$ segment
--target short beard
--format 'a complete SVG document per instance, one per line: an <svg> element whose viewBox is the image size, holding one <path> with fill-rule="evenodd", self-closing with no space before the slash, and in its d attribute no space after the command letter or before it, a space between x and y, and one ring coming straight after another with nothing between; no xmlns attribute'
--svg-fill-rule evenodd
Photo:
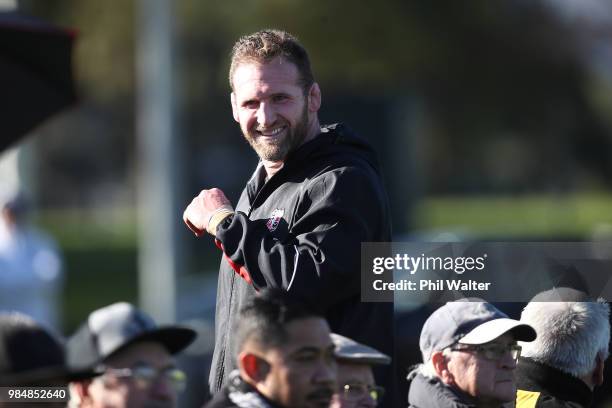
<svg viewBox="0 0 612 408"><path fill-rule="evenodd" d="M271 144L257 141L257 137L253 137L249 134L243 132L246 139L255 151L261 160L277 162L285 159L287 155L297 149L304 141L307 135L309 118L307 104L305 104L300 120L296 124L295 128L291 129L288 125L285 131L286 135L277 143Z"/></svg>

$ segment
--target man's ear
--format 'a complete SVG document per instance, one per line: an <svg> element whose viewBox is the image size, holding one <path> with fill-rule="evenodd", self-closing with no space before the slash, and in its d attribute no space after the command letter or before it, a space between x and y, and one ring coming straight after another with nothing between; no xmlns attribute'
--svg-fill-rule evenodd
<svg viewBox="0 0 612 408"><path fill-rule="evenodd" d="M265 381L269 371L269 364L262 358L250 352L241 352L238 357L238 363L241 376L245 381L252 385Z"/></svg>
<svg viewBox="0 0 612 408"><path fill-rule="evenodd" d="M454 385L454 378L452 374L449 370L447 357L443 353L442 351L437 351L432 354L431 358L431 362L437 375L445 384L450 385Z"/></svg>
<svg viewBox="0 0 612 408"><path fill-rule="evenodd" d="M78 400L80 406L86 407L89 406L93 406L92 398L89 389L92 383L92 380L82 380L84 381L73 382L69 384L70 393L71 393L71 398Z"/></svg>
<svg viewBox="0 0 612 408"><path fill-rule="evenodd" d="M316 113L320 109L321 103L321 92L318 84L315 81L311 87L308 94L308 109L310 113Z"/></svg>
<svg viewBox="0 0 612 408"><path fill-rule="evenodd" d="M239 122L238 109L236 97L233 91L230 96L231 101L232 111L233 117L236 122Z"/></svg>

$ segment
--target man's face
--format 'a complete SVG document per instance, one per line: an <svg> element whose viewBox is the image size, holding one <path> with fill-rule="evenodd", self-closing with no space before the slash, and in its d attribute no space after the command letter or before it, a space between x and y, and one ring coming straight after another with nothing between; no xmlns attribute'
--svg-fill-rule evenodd
<svg viewBox="0 0 612 408"><path fill-rule="evenodd" d="M167 372L175 367L173 359L166 349L158 343L150 342L143 342L132 345L104 362L110 369L103 375L93 380L89 385L87 403L82 405L95 408L171 408L176 406L177 394L171 383L162 373ZM148 381L140 376L122 374L121 369L130 369L134 372L145 372L153 373Z"/></svg>
<svg viewBox="0 0 612 408"><path fill-rule="evenodd" d="M352 364L341 362L338 365L338 391L334 396L330 408L372 408L376 407L376 402L371 396L369 391L375 384L371 366L363 364Z"/></svg>
<svg viewBox="0 0 612 408"><path fill-rule="evenodd" d="M506 402L514 400L516 396L516 386L514 376L514 371L516 367L516 362L512 357L510 351L504 352L499 359L487 358L482 352L465 350L467 351L452 351L448 365L448 369L453 376L455 386L483 403L494 402ZM511 334L505 334L492 341L481 346L485 347L490 345L506 347L517 343Z"/></svg>
<svg viewBox="0 0 612 408"><path fill-rule="evenodd" d="M267 63L244 63L238 66L233 77L233 89L231 99L234 119L239 122L243 135L262 160L275 162L284 161L286 155L301 145L310 135L318 103L313 103L312 89L306 96L299 80L299 74L296 66L279 57Z"/></svg>
<svg viewBox="0 0 612 408"><path fill-rule="evenodd" d="M263 352L263 357L269 365L269 371L264 381L257 385L257 389L269 399L287 408L328 408L336 386L337 367L334 355L334 346L331 340L329 328L327 322L321 318L307 318L293 321L286 326L289 338L283 346L271 348Z"/></svg>

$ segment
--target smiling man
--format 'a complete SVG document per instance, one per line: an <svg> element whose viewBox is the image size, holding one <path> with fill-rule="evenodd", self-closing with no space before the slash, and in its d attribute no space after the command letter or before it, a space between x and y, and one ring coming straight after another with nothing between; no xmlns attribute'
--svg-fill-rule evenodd
<svg viewBox="0 0 612 408"><path fill-rule="evenodd" d="M531 326L510 318L490 304L480 299L475 298L447 303L435 311L426 321L421 332L420 347L424 363L410 374L409 406L416 408L437 408L500 407L515 400L517 389L514 375L520 351L517 341L533 341L536 337L536 332Z"/></svg>
<svg viewBox="0 0 612 408"><path fill-rule="evenodd" d="M318 117L321 100L321 91L313 76L307 52L292 35L279 30L264 30L239 39L233 49L229 75L233 116L246 138L261 160L234 208L221 190L216 188L204 190L189 204L184 213L184 221L197 236L210 233L225 256L220 265L217 298L215 348L210 378L211 390L216 393L226 381L230 371L235 367L232 358L237 350L230 332L241 307L256 295L257 291L267 287L283 289L296 299L316 308L327 320L333 331L364 343L391 355L393 348L392 303L360 303L360 251L362 242L390 241L390 223L387 198L375 153L369 145L342 125L321 126ZM392 390L386 373L378 372L377 382Z"/></svg>
<svg viewBox="0 0 612 408"><path fill-rule="evenodd" d="M241 319L236 331L238 350L237 360L239 369L231 374L229 384L205 407L210 408L240 407L248 408L328 408L336 386L337 369L334 352L334 344L331 340L329 326L323 318L311 312L293 300L284 291L267 289L255 298L243 308L240 315Z"/></svg>

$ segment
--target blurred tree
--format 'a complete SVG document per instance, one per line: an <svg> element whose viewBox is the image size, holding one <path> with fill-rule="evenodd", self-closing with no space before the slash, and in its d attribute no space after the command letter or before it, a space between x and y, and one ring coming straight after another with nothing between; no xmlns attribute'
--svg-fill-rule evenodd
<svg viewBox="0 0 612 408"><path fill-rule="evenodd" d="M396 146L421 149L413 154L421 173L408 177L423 180L423 194L468 193L515 193L609 188L612 181L610 99L602 89L611 89L610 80L594 71L588 51L612 36L609 25L598 26L598 42L594 42L588 22L569 24L561 18L555 2L475 0L468 3L389 0L374 3L343 0L251 0L247 1L185 0L175 3L177 19L176 29L180 135L187 140L186 174L192 176L193 191L204 185L221 184L235 199L256 160L231 119L228 98L227 70L230 48L238 36L266 27L277 27L295 33L310 50L317 78L323 88L325 120L346 120L367 137L375 140L384 157ZM57 205L68 200L85 206L100 202L99 184L105 185L103 196L129 203L133 200L133 54L134 50L133 1L58 0L53 2L23 1L27 8L56 22L77 28L80 33L76 64L83 92L83 106L59 125L45 130L53 135L38 147L52 159L40 165L40 175L61 181L53 187L63 195L48 194ZM599 72L610 71L610 59L599 59ZM414 125L403 128L392 122L403 116ZM386 178L399 177L402 167L392 166L394 172ZM232 171L215 171L229 162ZM74 173L87 174L87 183L76 177ZM74 185L81 194L69 194ZM397 194L411 194L410 188L404 189ZM408 145L397 140L410 137Z"/></svg>

